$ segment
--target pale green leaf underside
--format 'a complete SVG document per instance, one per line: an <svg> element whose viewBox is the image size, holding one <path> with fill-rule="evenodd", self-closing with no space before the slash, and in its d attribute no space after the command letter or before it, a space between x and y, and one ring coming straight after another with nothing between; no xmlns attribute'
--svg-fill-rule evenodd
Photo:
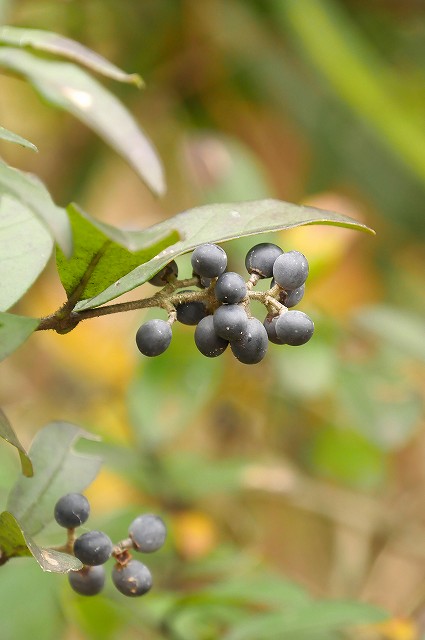
<svg viewBox="0 0 425 640"><path fill-rule="evenodd" d="M21 345L36 329L40 323L39 319L1 312L0 313L0 361L4 359Z"/></svg>
<svg viewBox="0 0 425 640"><path fill-rule="evenodd" d="M274 199L207 205L195 208L179 214L150 228L149 230L164 231L168 229L175 229L183 239L164 250L160 254L122 278L99 295L78 306L80 310L99 306L144 283L171 260L191 250L198 245L207 242L222 242L236 238L272 231L277 231L303 225L326 224L365 231L374 234L371 229L347 216L312 207L297 205ZM141 242L147 230L138 233ZM137 238L136 232L133 237L136 244Z"/></svg>
<svg viewBox="0 0 425 640"><path fill-rule="evenodd" d="M0 437L2 438L14 446L18 451L20 456L22 472L25 476L30 477L33 475L33 469L31 459L20 442L7 417L4 413L2 409L0 409Z"/></svg>
<svg viewBox="0 0 425 640"><path fill-rule="evenodd" d="M165 186L162 165L152 144L134 118L119 100L86 72L72 63L54 61L41 58L23 50L0 46L0 66L26 78L39 92L43 97L53 104L70 112L92 129L123 157L155 194L161 195L165 190Z"/></svg>
<svg viewBox="0 0 425 640"><path fill-rule="evenodd" d="M0 516L0 547L2 555L8 558L27 556L33 555L36 560L42 569L47 572L66 573L70 571L81 569L82 564L76 557L60 552L56 550L42 547L36 544L32 538L25 532L22 526L14 516L9 511L4 511Z"/></svg>
<svg viewBox="0 0 425 640"><path fill-rule="evenodd" d="M47 227L51 232L56 241L68 257L72 252L72 238L70 225L66 211L62 208L55 205L48 191L41 181L34 175L20 171L0 161L0 196L7 194L12 197L35 214Z"/></svg>
<svg viewBox="0 0 425 640"><path fill-rule="evenodd" d="M62 495L72 492L81 492L94 480L101 466L101 459L94 456L77 453L72 446L81 438L88 439L96 439L93 435L72 424L64 422L53 422L42 429L36 436L30 449L30 454L34 469L34 477L30 479L21 476L13 487L8 500L7 508L19 521L26 534L32 536L41 531L53 518L54 505Z"/></svg>
<svg viewBox="0 0 425 640"><path fill-rule="evenodd" d="M37 152L38 150L35 145L24 138L13 132L1 126L0 127L0 139L17 144Z"/></svg>
<svg viewBox="0 0 425 640"><path fill-rule="evenodd" d="M0 281L2 285L0 289L0 311L5 311L15 304L30 287L44 269L50 257L53 247L53 240L45 225L41 223L28 207L8 195L2 195L0 199Z"/></svg>
<svg viewBox="0 0 425 640"><path fill-rule="evenodd" d="M86 285L78 293L77 299L82 300L99 294L119 279L133 270L139 265L149 260L178 239L178 235L173 229L155 230L148 231L143 237L144 243L142 247L139 242L138 250L134 252L127 249L133 245L132 237L134 232L124 231L101 222L95 220L74 205L70 205L68 209L73 235L74 252L70 259L66 259L61 251L57 250L57 268L62 283L69 298L77 289L90 268L90 276ZM138 232L136 237L140 239Z"/></svg>
<svg viewBox="0 0 425 640"><path fill-rule="evenodd" d="M49 53L66 58L85 66L96 72L113 79L122 82L134 84L139 87L143 86L143 82L138 74L127 74L103 57L78 42L55 33L36 29L30 29L7 26L2 26L0 29L0 43L20 47L28 47L40 51Z"/></svg>

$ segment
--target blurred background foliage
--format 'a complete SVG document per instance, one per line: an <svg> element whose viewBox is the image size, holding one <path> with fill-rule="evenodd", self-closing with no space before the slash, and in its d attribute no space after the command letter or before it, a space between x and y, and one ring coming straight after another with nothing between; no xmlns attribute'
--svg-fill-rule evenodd
<svg viewBox="0 0 425 640"><path fill-rule="evenodd" d="M150 315L140 312L93 319L66 336L40 332L2 365L1 404L25 445L43 424L54 418L72 421L102 436L106 466L89 491L96 525L121 538L132 515L144 510L162 513L171 531L167 550L151 560L157 587L143 602L126 602L118 595L85 600L71 593L62 577L44 575L28 560L17 560L2 568L1 609L18 611L13 589L31 610L2 622L2 640L22 638L37 627L42 638L168 638L172 639L255 638L341 638L324 612L323 631L296 624L311 617L311 597L370 602L390 612L390 620L359 629L353 637L416 640L425 637L425 459L424 398L425 324L424 264L425 136L425 6L422 0L62 0L0 2L4 23L54 31L84 43L129 72L140 72L147 84L144 90L106 83L122 99L154 141L167 171L168 193L156 201L132 171L80 122L42 103L26 83L0 75L0 123L37 144L40 154L31 154L12 145L2 145L1 153L9 163L40 175L60 205L75 200L93 215L120 227L142 228L191 206L211 202L276 197L344 212L377 229L376 238L332 227L310 227L226 244L232 270L241 270L246 250L256 241L267 239L307 254L312 269L301 308L316 320L315 339L300 349L270 345L268 358L251 369L227 355L211 361L196 353L191 327L176 326L171 349L155 360L141 359L133 341L136 328ZM65 297L52 265L17 308L18 313L44 315L58 308ZM0 447L0 492L4 497L19 468L12 451ZM264 636L255 627L254 614L275 615L275 602L283 603L296 621L272 620ZM186 256L179 260L181 274L191 274ZM151 285L144 285L137 297L151 294ZM341 621L350 621L350 612L340 611Z"/></svg>

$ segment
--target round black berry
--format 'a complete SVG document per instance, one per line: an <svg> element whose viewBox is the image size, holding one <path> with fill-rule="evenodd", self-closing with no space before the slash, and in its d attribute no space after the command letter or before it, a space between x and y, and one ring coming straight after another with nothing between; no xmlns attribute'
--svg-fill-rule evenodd
<svg viewBox="0 0 425 640"><path fill-rule="evenodd" d="M236 358L241 362L245 364L255 364L261 361L264 357L266 353L268 345L268 336L265 328L261 322L256 318L250 318L246 329L239 339L231 342L231 349Z"/></svg>
<svg viewBox="0 0 425 640"><path fill-rule="evenodd" d="M297 310L291 310L281 314L276 321L275 328L277 337L281 340L283 344L287 344L292 346L296 346L304 344L309 341L313 334L314 330L314 324L307 314Z"/></svg>
<svg viewBox="0 0 425 640"><path fill-rule="evenodd" d="M241 306L234 304L221 305L214 313L213 318L213 323L215 331L218 335L228 341L237 339L242 336L247 327L248 320L245 309Z"/></svg>
<svg viewBox="0 0 425 640"><path fill-rule="evenodd" d="M301 286L293 290L288 290L285 295L286 296L281 296L283 304L288 308L291 308L295 306L300 302L304 295L305 291L305 284L302 284Z"/></svg>
<svg viewBox="0 0 425 640"><path fill-rule="evenodd" d="M278 315L272 316L268 315L265 319L263 323L267 333L269 341L275 344L281 345L285 343L277 337L276 332L276 322L279 316Z"/></svg>
<svg viewBox="0 0 425 640"><path fill-rule="evenodd" d="M204 355L208 357L215 357L221 355L225 350L229 344L228 340L218 336L214 328L214 321L213 316L210 315L202 319L197 326L195 330L194 337L195 343L199 351Z"/></svg>
<svg viewBox="0 0 425 640"><path fill-rule="evenodd" d="M150 357L157 356L163 353L168 347L171 341L172 335L170 324L163 320L155 319L147 322L141 325L136 334L136 344L141 353Z"/></svg>
<svg viewBox="0 0 425 640"><path fill-rule="evenodd" d="M250 274L254 273L263 278L273 277L273 265L278 256L280 256L283 252L281 248L274 244L270 243L260 243L251 248L248 252L245 259L245 265L247 270Z"/></svg>
<svg viewBox="0 0 425 640"><path fill-rule="evenodd" d="M205 305L203 301L196 300L194 301L185 302L178 304L176 304L177 320L182 323L186 325L197 325L201 319L208 315L208 310ZM183 291L180 293L187 293L187 291Z"/></svg>
<svg viewBox="0 0 425 640"><path fill-rule="evenodd" d="M275 261L273 268L273 276L277 284L279 284L284 290L293 290L302 286L306 281L309 271L309 266L306 257L301 253L297 251L289 251L279 256Z"/></svg>
<svg viewBox="0 0 425 640"><path fill-rule="evenodd" d="M90 503L84 495L76 493L70 493L60 498L57 502L54 509L54 516L56 521L60 526L71 529L79 526L87 521L90 511Z"/></svg>
<svg viewBox="0 0 425 640"><path fill-rule="evenodd" d="M86 566L78 571L71 571L68 575L68 579L71 586L74 591L82 595L89 596L96 595L102 591L105 583L105 571L103 566Z"/></svg>
<svg viewBox="0 0 425 640"><path fill-rule="evenodd" d="M95 530L83 534L74 541L74 554L83 564L92 566L104 564L110 558L113 548L113 544L109 537L103 532Z"/></svg>
<svg viewBox="0 0 425 640"><path fill-rule="evenodd" d="M125 565L115 565L112 571L112 580L117 589L123 594L130 597L135 597L143 595L151 589L152 585L152 576L148 568L142 563L136 560L132 559Z"/></svg>
<svg viewBox="0 0 425 640"><path fill-rule="evenodd" d="M178 273L178 264L173 260L164 267L156 274L149 280L149 283L155 286L162 287L166 285L172 277L177 277Z"/></svg>
<svg viewBox="0 0 425 640"><path fill-rule="evenodd" d="M129 528L129 535L133 542L134 548L138 551L146 553L150 553L156 551L163 546L167 534L167 530L164 522L160 517L152 514L143 514L134 519Z"/></svg>
<svg viewBox="0 0 425 640"><path fill-rule="evenodd" d="M288 308L291 308L295 306L300 302L303 297L305 293L305 283L299 287L293 290L286 290L281 289L277 299L281 303ZM270 288L272 288L276 284L274 278L271 283Z"/></svg>
<svg viewBox="0 0 425 640"><path fill-rule="evenodd" d="M224 272L218 279L215 286L215 295L218 301L227 304L236 304L242 301L246 297L247 290L245 282L240 274L233 272Z"/></svg>
<svg viewBox="0 0 425 640"><path fill-rule="evenodd" d="M225 271L227 264L227 256L224 250L215 244L206 243L199 246L193 251L191 258L191 262L193 269L198 275L210 278L218 277L220 275Z"/></svg>

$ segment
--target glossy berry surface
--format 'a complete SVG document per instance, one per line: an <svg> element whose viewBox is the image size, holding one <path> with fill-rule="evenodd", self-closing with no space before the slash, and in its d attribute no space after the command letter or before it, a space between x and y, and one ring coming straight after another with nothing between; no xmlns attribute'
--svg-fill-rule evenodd
<svg viewBox="0 0 425 640"><path fill-rule="evenodd" d="M155 286L162 287L166 285L172 277L177 277L178 273L178 264L173 260L168 264L150 279L149 283Z"/></svg>
<svg viewBox="0 0 425 640"><path fill-rule="evenodd" d="M245 282L241 275L234 272L224 272L218 279L215 286L215 295L218 301L227 304L236 304L240 302L245 298L247 291Z"/></svg>
<svg viewBox="0 0 425 640"><path fill-rule="evenodd" d="M290 310L280 315L276 321L275 328L277 337L285 344L296 346L304 344L310 340L314 332L314 324L307 314L297 310Z"/></svg>
<svg viewBox="0 0 425 640"><path fill-rule="evenodd" d="M54 516L56 521L60 526L71 529L79 526L87 521L90 513L90 503L84 495L76 493L71 493L63 496L57 502L54 509Z"/></svg>
<svg viewBox="0 0 425 640"><path fill-rule="evenodd" d="M305 291L305 284L302 284L301 286L293 290L288 290L285 295L280 297L280 299L287 308L291 308L297 305L302 299L304 295Z"/></svg>
<svg viewBox="0 0 425 640"><path fill-rule="evenodd" d="M141 325L136 334L136 344L141 353L147 356L152 357L160 355L167 349L170 344L172 336L171 328L168 322L158 319L153 319Z"/></svg>
<svg viewBox="0 0 425 640"><path fill-rule="evenodd" d="M176 304L177 320L183 324L188 325L197 325L201 319L208 315L208 311L204 303L201 301L193 301L185 302L180 304Z"/></svg>
<svg viewBox="0 0 425 640"><path fill-rule="evenodd" d="M143 514L134 519L129 528L129 535L133 542L134 548L138 551L146 553L154 552L161 548L165 541L167 533L166 525L160 517L153 514Z"/></svg>
<svg viewBox="0 0 425 640"><path fill-rule="evenodd" d="M74 554L83 564L92 566L104 564L110 558L113 548L112 540L103 532L95 530L83 534L74 541Z"/></svg>
<svg viewBox="0 0 425 640"><path fill-rule="evenodd" d="M132 559L125 566L115 565L112 571L112 580L117 589L123 594L130 597L135 597L143 595L151 589L153 581L152 580L152 576L148 568L141 562Z"/></svg>
<svg viewBox="0 0 425 640"><path fill-rule="evenodd" d="M225 252L222 248L214 244L206 243L199 246L193 251L191 258L192 269L199 275L208 278L212 278L220 276L225 270L227 266L227 256Z"/></svg>
<svg viewBox="0 0 425 640"><path fill-rule="evenodd" d="M232 305L222 305L216 310L213 316L213 323L216 334L229 341L239 339L247 327L248 320L245 309L241 306L234 304Z"/></svg>
<svg viewBox="0 0 425 640"><path fill-rule="evenodd" d="M266 329L260 321L256 318L249 318L247 327L238 340L231 342L231 349L236 358L241 362L245 364L255 364L261 361L264 357L266 353L268 345L268 337Z"/></svg>
<svg viewBox="0 0 425 640"><path fill-rule="evenodd" d="M222 354L228 346L229 341L217 335L214 326L214 321L213 316L207 316L200 321L195 330L194 337L195 343L199 351L204 355L208 357L216 357Z"/></svg>
<svg viewBox="0 0 425 640"><path fill-rule="evenodd" d="M286 344L276 336L276 322L279 316L272 316L268 315L265 319L263 323L267 333L269 341L275 344L281 345Z"/></svg>
<svg viewBox="0 0 425 640"><path fill-rule="evenodd" d="M268 278L273 276L273 266L275 261L283 252L281 248L274 244L270 243L260 243L251 248L248 252L245 259L245 266L249 274L255 273L262 278Z"/></svg>
<svg viewBox="0 0 425 640"><path fill-rule="evenodd" d="M289 251L281 255L275 260L273 268L273 276L277 284L279 284L284 290L293 290L302 286L305 282L308 276L309 268L307 260L303 254L297 251Z"/></svg>
<svg viewBox="0 0 425 640"><path fill-rule="evenodd" d="M68 575L69 583L74 591L82 595L89 596L96 595L102 591L105 583L105 571L103 566L87 566L78 571L71 571Z"/></svg>

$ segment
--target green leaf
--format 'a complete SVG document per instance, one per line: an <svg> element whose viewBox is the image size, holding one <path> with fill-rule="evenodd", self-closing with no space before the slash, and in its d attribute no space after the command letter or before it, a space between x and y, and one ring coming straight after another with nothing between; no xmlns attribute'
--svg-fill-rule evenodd
<svg viewBox="0 0 425 640"><path fill-rule="evenodd" d="M33 469L31 459L20 442L9 421L4 412L0 408L0 436L15 447L18 449L21 462L22 472L25 476L29 477L33 476Z"/></svg>
<svg viewBox="0 0 425 640"><path fill-rule="evenodd" d="M37 152L38 150L36 146L32 143L17 134L10 131L4 127L0 126L0 139L17 144ZM1 27L0 30L1 32Z"/></svg>
<svg viewBox="0 0 425 640"><path fill-rule="evenodd" d="M7 357L11 353L19 347L36 329L40 323L39 319L27 317L1 312L0 313L0 361Z"/></svg>
<svg viewBox="0 0 425 640"><path fill-rule="evenodd" d="M53 61L38 57L26 51L7 47L0 47L0 66L26 78L45 99L56 106L67 110L96 132L123 157L155 194L162 195L165 189L162 165L152 144L134 118L118 99L82 69L70 63Z"/></svg>
<svg viewBox="0 0 425 640"><path fill-rule="evenodd" d="M38 546L24 530L22 526L14 516L9 511L4 511L0 516L0 550L1 548L0 560L2 559L25 556L32 555L37 561L43 571L59 573L65 573L82 568L82 564L78 559L71 555L52 549Z"/></svg>
<svg viewBox="0 0 425 640"><path fill-rule="evenodd" d="M2 640L23 640L36 636L45 640L57 640L64 637L65 631L65 618L58 604L57 598L58 592L66 578L43 573L33 558L22 558L18 561L10 561L0 568L1 573L0 590L0 606L1 634Z"/></svg>
<svg viewBox="0 0 425 640"><path fill-rule="evenodd" d="M64 57L87 67L96 72L113 79L122 82L134 84L139 88L143 86L143 82L138 74L127 74L103 57L90 49L75 41L55 33L42 30L21 28L6 26L0 27L0 43L20 47L26 47Z"/></svg>
<svg viewBox="0 0 425 640"><path fill-rule="evenodd" d="M383 64L384 56L378 56L362 33L359 26L342 4L333 0L323 0L319 3L312 3L307 13L303 4L293 0L286 2L273 2L273 16L277 25L281 24L285 30L285 37L288 37L288 25L300 41L305 52L318 72L323 75L338 96L378 134L387 148L397 156L402 158L409 167L421 180L425 180L425 156L423 151L425 144L425 137L422 123L415 108L406 109L406 100L403 92L394 90L394 78L391 78L392 66Z"/></svg>
<svg viewBox="0 0 425 640"><path fill-rule="evenodd" d="M97 295L120 278L133 270L139 265L149 260L178 239L178 234L172 229L156 230L151 228L142 238L137 234L139 248L135 253L127 249L133 245L132 232L126 232L95 220L74 205L69 205L68 210L73 233L74 251L72 257L67 260L61 249L57 250L57 267L61 281L69 297L72 295L76 298L75 302ZM143 246L139 240L144 240Z"/></svg>
<svg viewBox="0 0 425 640"><path fill-rule="evenodd" d="M408 311L383 305L377 305L372 307L363 307L358 314L356 318L357 325L364 331L376 336L394 346L409 357L425 361L425 330L423 318L415 315Z"/></svg>
<svg viewBox="0 0 425 640"><path fill-rule="evenodd" d="M72 242L70 225L66 211L62 208L55 205L48 191L41 181L35 176L31 174L22 172L16 169L11 167L0 161L0 196L4 194L8 194L20 202L31 211L48 227L56 241L62 249L66 256L70 256L72 252Z"/></svg>
<svg viewBox="0 0 425 640"><path fill-rule="evenodd" d="M27 535L34 535L43 529L53 518L54 505L61 496L70 492L79 492L85 489L95 478L100 468L101 462L100 458L92 456L79 454L74 450L73 446L78 439L82 438L95 440L95 437L72 424L64 422L53 422L42 429L36 436L30 449L30 454L34 469L34 477L30 479L21 476L14 486L9 496L7 507L19 521Z"/></svg>
<svg viewBox="0 0 425 640"><path fill-rule="evenodd" d="M294 583L284 579L280 576L262 571L250 571L238 576L229 577L225 580L199 590L197 593L201 599L205 598L218 599L229 604L241 606L264 606L268 608L292 608L302 606L311 600L306 591Z"/></svg>
<svg viewBox="0 0 425 640"><path fill-rule="evenodd" d="M37 219L29 208L7 195L2 195L0 199L0 280L2 284L0 291L0 311L5 311L15 304L29 288L46 266L53 248L53 240L45 226Z"/></svg>
<svg viewBox="0 0 425 640"><path fill-rule="evenodd" d="M310 640L318 634L328 634L357 625L375 622L385 619L386 615L383 611L370 605L356 602L321 601L309 603L303 606L292 608L286 611L265 613L250 617L231 631L223 636L223 640L281 640L284 636L296 640Z"/></svg>
<svg viewBox="0 0 425 640"><path fill-rule="evenodd" d="M222 242L233 239L273 231L287 229L303 225L326 224L354 229L374 233L370 228L344 215L312 207L297 205L273 199L207 205L188 210L150 228L155 231L176 230L183 239L145 264L140 266L102 293L79 307L80 309L96 307L125 293L144 283L173 259L193 249L204 242ZM148 230L139 232L140 242ZM137 247L137 232L133 236Z"/></svg>

